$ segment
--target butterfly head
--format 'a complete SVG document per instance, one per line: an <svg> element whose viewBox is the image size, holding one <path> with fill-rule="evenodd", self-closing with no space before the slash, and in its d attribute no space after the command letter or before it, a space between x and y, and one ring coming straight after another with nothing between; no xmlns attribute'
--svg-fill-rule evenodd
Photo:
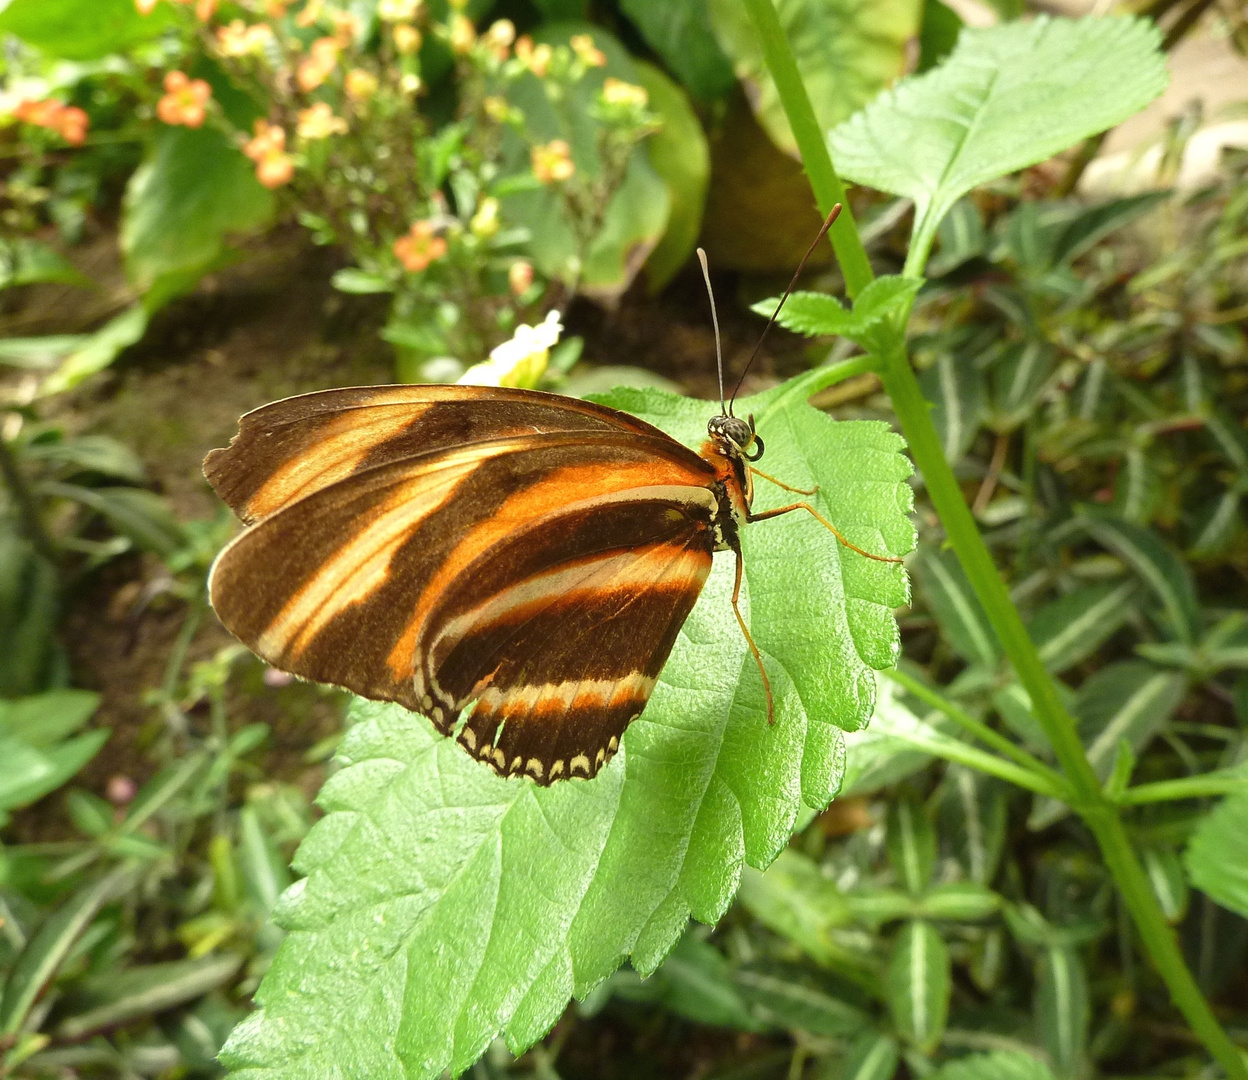
<svg viewBox="0 0 1248 1080"><path fill-rule="evenodd" d="M764 445L760 437L756 434L753 415L749 416L748 421L734 416L721 414L712 417L708 423L708 434L718 448L731 457L744 459L752 462L760 459L764 451Z"/></svg>

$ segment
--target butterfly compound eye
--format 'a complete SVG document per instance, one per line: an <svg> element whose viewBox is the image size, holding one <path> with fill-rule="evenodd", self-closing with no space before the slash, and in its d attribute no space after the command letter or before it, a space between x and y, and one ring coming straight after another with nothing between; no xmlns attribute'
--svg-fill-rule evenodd
<svg viewBox="0 0 1248 1080"><path fill-rule="evenodd" d="M747 449L754 438L754 434L747 422L737 417L719 415L711 418L708 424L708 434L719 442L728 444L730 448L742 453Z"/></svg>

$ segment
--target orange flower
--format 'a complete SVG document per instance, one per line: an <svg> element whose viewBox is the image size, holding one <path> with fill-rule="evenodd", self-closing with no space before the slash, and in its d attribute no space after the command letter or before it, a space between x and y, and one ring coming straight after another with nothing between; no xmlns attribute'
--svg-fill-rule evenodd
<svg viewBox="0 0 1248 1080"><path fill-rule="evenodd" d="M334 28L334 37L342 48L349 48L361 34L362 29L360 21L352 12L335 12L332 16L332 21Z"/></svg>
<svg viewBox="0 0 1248 1080"><path fill-rule="evenodd" d="M594 45L592 36L588 34L577 34L570 38L569 43L574 53L581 62L590 67L600 67L605 66L607 59L604 53Z"/></svg>
<svg viewBox="0 0 1248 1080"><path fill-rule="evenodd" d="M309 0L295 19L296 25L301 28L307 28L315 24L320 17L323 6L323 0Z"/></svg>
<svg viewBox="0 0 1248 1080"><path fill-rule="evenodd" d="M243 153L257 163L264 157L284 151L286 143L286 131L279 125L270 123L263 119L257 119L253 125L254 136L244 147Z"/></svg>
<svg viewBox="0 0 1248 1080"><path fill-rule="evenodd" d="M300 88L305 92L309 92L317 88L329 77L338 61L340 46L337 40L331 37L323 37L312 43L309 57L300 62L296 76Z"/></svg>
<svg viewBox="0 0 1248 1080"><path fill-rule="evenodd" d="M447 251L447 244L444 238L434 235L434 228L432 222L425 220L414 222L408 233L396 240L393 246L394 253L406 270L413 273L424 271L430 264L444 257Z"/></svg>
<svg viewBox="0 0 1248 1080"><path fill-rule="evenodd" d="M540 78L546 77L553 54L553 49L549 44L543 44L535 45L530 36L526 35L517 40L515 44L515 55L533 74Z"/></svg>
<svg viewBox="0 0 1248 1080"><path fill-rule="evenodd" d="M299 111L297 131L300 138L311 140L318 140L345 133L348 129L347 121L333 113L331 108L326 102L318 102L309 108Z"/></svg>
<svg viewBox="0 0 1248 1080"><path fill-rule="evenodd" d="M265 0L264 9L267 16L274 19L280 19L285 17L287 7L289 6L290 0Z"/></svg>
<svg viewBox="0 0 1248 1080"><path fill-rule="evenodd" d="M211 89L208 83L201 79L192 80L184 73L176 70L167 73L164 80L165 94L157 104L157 115L162 122L172 125L182 125L194 128L200 127L205 120L207 103L211 96Z"/></svg>
<svg viewBox="0 0 1248 1080"><path fill-rule="evenodd" d="M81 145L85 140L89 125L89 117L81 108L65 105L53 98L39 101L22 100L13 111L14 117L22 122L56 131L64 140L72 145Z"/></svg>
<svg viewBox="0 0 1248 1080"><path fill-rule="evenodd" d="M533 171L540 183L547 184L565 181L575 173L575 165L571 157L570 145L564 140L556 139L547 144L534 146L531 151L531 160Z"/></svg>
<svg viewBox="0 0 1248 1080"><path fill-rule="evenodd" d="M196 0L195 9L195 13L198 19L202 22L206 22L210 20L217 10L218 0Z"/></svg>
<svg viewBox="0 0 1248 1080"><path fill-rule="evenodd" d="M267 154L257 162L256 175L260 183L267 188L274 189L288 183L294 176L294 166L293 159L281 151Z"/></svg>

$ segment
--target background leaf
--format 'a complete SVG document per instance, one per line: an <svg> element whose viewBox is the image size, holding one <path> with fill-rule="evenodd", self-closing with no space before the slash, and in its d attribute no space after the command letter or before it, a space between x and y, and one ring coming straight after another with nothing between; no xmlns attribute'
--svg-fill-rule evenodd
<svg viewBox="0 0 1248 1080"><path fill-rule="evenodd" d="M873 664L892 663L898 643L891 609L907 597L902 568L846 555L817 523L789 517L745 530L749 618L771 668L777 707L775 726L766 722L761 683L729 608L732 562L721 557L666 666L647 712L628 729L619 758L593 782L540 787L486 771L422 719L397 707L361 703L342 750L346 766L326 784L320 800L327 811L299 850L295 868L306 876L281 899L273 917L288 933L257 996L261 1008L235 1031L224 1053L240 1077L323 1075L346 1055L368 1076L432 1076L469 1066L501 1029L516 1049L545 1033L573 993L583 996L628 957L641 973L654 970L692 917L712 924L724 913L746 863L764 867L783 848L802 804L823 807L838 785L844 754L839 730L864 724L874 701ZM879 423L835 423L806 405L801 389L787 386L738 404L765 432L772 467L797 486L819 483L822 507L853 541L876 551L904 550L911 543L909 465L899 454L900 440ZM688 442L704 438L707 404L652 392L619 392L612 398ZM803 590L797 598L792 585L794 566L802 567Z"/></svg>
<svg viewBox="0 0 1248 1080"><path fill-rule="evenodd" d="M706 0L621 0L620 6L624 13L636 26L644 38L695 98L709 100L723 96L733 88L736 80L731 63L720 47L712 31Z"/></svg>
<svg viewBox="0 0 1248 1080"><path fill-rule="evenodd" d="M777 0L777 11L821 127L831 128L867 102L902 73L905 63L905 47L919 30L920 0L875 0L867 5L854 0ZM745 84L757 117L777 146L793 154L797 151L788 120L765 64L757 33L739 0L709 0L712 24L721 45L731 59L736 74Z"/></svg>
<svg viewBox="0 0 1248 1080"><path fill-rule="evenodd" d="M1053 1080L1053 1074L1039 1059L1018 1051L998 1051L991 1053L969 1055L947 1063L933 1074L933 1080Z"/></svg>
<svg viewBox="0 0 1248 1080"><path fill-rule="evenodd" d="M160 4L147 16L140 15L132 0L12 0L0 14L0 33L11 33L52 56L72 60L92 60L118 51L158 35L173 22L173 12L168 5Z"/></svg>
<svg viewBox="0 0 1248 1080"><path fill-rule="evenodd" d="M1193 884L1220 905L1248 919L1248 793L1225 798L1203 819L1188 843L1184 857L1184 862Z"/></svg>
<svg viewBox="0 0 1248 1080"><path fill-rule="evenodd" d="M947 1020L952 986L951 960L948 948L938 931L924 920L913 920L904 925L894 945L886 977L889 1006L898 1033L922 1050L929 1051L939 1043Z"/></svg>
<svg viewBox="0 0 1248 1080"><path fill-rule="evenodd" d="M1086 137L1120 123L1158 96L1168 83L1157 29L1150 21L1127 18L1071 20L1041 16L1030 22L1012 22L986 29L965 28L950 58L932 71L906 79L831 132L833 158L843 177L916 201L914 245L925 254L940 221L960 196L978 185L1046 159Z"/></svg>

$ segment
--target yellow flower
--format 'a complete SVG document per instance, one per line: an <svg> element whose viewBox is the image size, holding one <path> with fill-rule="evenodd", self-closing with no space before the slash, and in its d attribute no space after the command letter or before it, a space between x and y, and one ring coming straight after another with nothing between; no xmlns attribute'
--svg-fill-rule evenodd
<svg viewBox="0 0 1248 1080"><path fill-rule="evenodd" d="M534 174L540 183L547 184L565 181L575 173L575 165L571 157L570 145L564 140L556 139L546 144L534 146L531 151L531 162Z"/></svg>
<svg viewBox="0 0 1248 1080"><path fill-rule="evenodd" d="M571 36L569 43L574 53L581 62L590 67L600 67L605 66L607 59L604 53L594 45L592 37L588 34L580 34Z"/></svg>
<svg viewBox="0 0 1248 1080"><path fill-rule="evenodd" d="M487 117L498 123L505 123L512 114L512 109L506 99L498 95L490 95L483 99L482 106Z"/></svg>
<svg viewBox="0 0 1248 1080"><path fill-rule="evenodd" d="M304 92L310 92L324 83L336 66L340 49L338 41L331 37L324 37L312 42L309 56L299 63L296 74L297 83Z"/></svg>
<svg viewBox="0 0 1248 1080"><path fill-rule="evenodd" d="M347 73L344 82L344 90L348 97L353 101L360 103L367 101L375 94L378 88L378 80L376 76L363 69L356 68Z"/></svg>
<svg viewBox="0 0 1248 1080"><path fill-rule="evenodd" d="M470 223L470 228L473 234L484 239L495 235L500 227L499 213L500 209L499 199L492 197L485 197L481 201Z"/></svg>
<svg viewBox="0 0 1248 1080"><path fill-rule="evenodd" d="M534 269L532 264L525 260L518 260L511 264L508 273L508 281L511 292L518 297L524 295L532 285L534 280Z"/></svg>
<svg viewBox="0 0 1248 1080"><path fill-rule="evenodd" d="M423 0L380 0L377 9L378 17L386 21L399 22L414 20L423 6Z"/></svg>
<svg viewBox="0 0 1248 1080"><path fill-rule="evenodd" d="M157 4L158 0L135 0L135 5L138 12L144 16L150 14Z"/></svg>
<svg viewBox="0 0 1248 1080"><path fill-rule="evenodd" d="M393 38L396 50L401 55L412 55L420 50L423 38L420 30L409 24L401 23L393 27Z"/></svg>
<svg viewBox="0 0 1248 1080"><path fill-rule="evenodd" d="M648 93L643 87L625 82L617 78L609 77L604 82L601 93L603 101L609 105L620 106L645 107L648 102Z"/></svg>
<svg viewBox="0 0 1248 1080"><path fill-rule="evenodd" d="M309 0L295 19L296 25L301 28L307 28L312 26L319 20L323 6L323 0Z"/></svg>
<svg viewBox="0 0 1248 1080"><path fill-rule="evenodd" d="M232 57L239 57L262 53L273 37L272 29L264 22L249 27L240 19L235 19L226 26L218 28L217 33L218 44L223 54Z"/></svg>
<svg viewBox="0 0 1248 1080"><path fill-rule="evenodd" d="M301 139L318 140L345 133L349 128L346 120L335 115L328 103L318 102L309 108L301 110L298 115L297 133Z"/></svg>
<svg viewBox="0 0 1248 1080"><path fill-rule="evenodd" d="M553 57L553 50L551 46L545 43L535 45L530 36L526 35L517 40L515 44L515 55L533 74L540 78L546 77L550 63Z"/></svg>
<svg viewBox="0 0 1248 1080"><path fill-rule="evenodd" d="M452 51L458 55L465 55L471 50L476 41L476 31L472 21L462 14L457 13L452 18L450 26L450 44Z"/></svg>
<svg viewBox="0 0 1248 1080"><path fill-rule="evenodd" d="M493 23L488 30L482 37L482 42L495 56L500 61L507 60L509 53L509 48L516 39L516 35L514 23L507 19L500 19Z"/></svg>

